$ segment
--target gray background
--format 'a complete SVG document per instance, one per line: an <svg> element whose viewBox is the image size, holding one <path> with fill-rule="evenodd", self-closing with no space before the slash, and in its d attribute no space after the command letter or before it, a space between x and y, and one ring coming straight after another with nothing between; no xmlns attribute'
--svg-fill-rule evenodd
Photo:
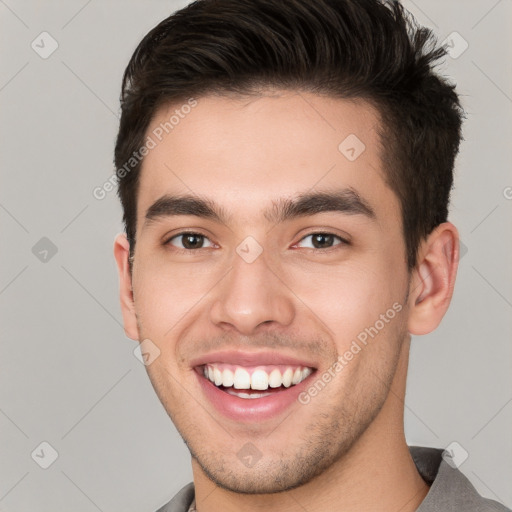
<svg viewBox="0 0 512 512"><path fill-rule="evenodd" d="M0 202L2 257L0 280L1 341L0 402L0 511L153 511L191 480L189 454L152 389L143 366L132 353L137 344L124 336L118 300L118 280L112 252L114 236L122 230L121 211L114 191L100 202L91 193L113 173L112 156L118 121L118 99L122 72L136 44L151 27L186 2L164 1L27 1L0 0L0 32L2 55L0 78L1 125L0 142L1 173ZM511 0L404 1L420 23L433 28L441 41L456 31L470 46L460 55L464 42L452 34L453 56L440 69L457 83L468 117L459 161L450 219L458 226L466 252L462 258L452 306L439 329L427 336L414 338L406 403L406 430L408 443L444 447L455 441L470 455L460 467L482 494L512 506L512 376L511 311L512 305L511 236L512 178L510 173L512 132L511 99ZM31 48L32 40L47 51L52 41L38 37L45 30L58 42L58 49L45 60ZM51 452L39 443L47 441L59 454L48 470L38 464L50 462ZM44 237L50 239L58 252L53 252Z"/></svg>

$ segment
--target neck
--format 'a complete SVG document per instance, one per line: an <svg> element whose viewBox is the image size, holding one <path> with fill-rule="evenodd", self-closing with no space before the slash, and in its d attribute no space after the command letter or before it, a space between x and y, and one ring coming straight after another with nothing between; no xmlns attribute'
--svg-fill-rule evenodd
<svg viewBox="0 0 512 512"><path fill-rule="evenodd" d="M405 438L403 427L403 411L410 339L404 342L398 366L387 400L371 425L346 454L315 479L300 487L289 491L272 494L239 494L218 487L205 475L196 461L192 459L197 512L260 512L264 510L296 511L301 508L310 512L330 511L343 512L359 512L363 510L377 510L383 512L414 512L426 496L429 488L418 472L410 454Z"/></svg>

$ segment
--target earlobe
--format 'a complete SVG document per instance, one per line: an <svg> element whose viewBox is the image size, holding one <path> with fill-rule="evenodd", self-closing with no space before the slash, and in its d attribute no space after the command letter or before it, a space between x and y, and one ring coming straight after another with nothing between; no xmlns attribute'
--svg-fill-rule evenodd
<svg viewBox="0 0 512 512"><path fill-rule="evenodd" d="M139 340L138 328L136 319L134 299L133 300L132 279L129 264L130 249L129 244L125 234L120 234L116 236L114 243L114 256L117 264L118 270L120 289L120 302L123 319L125 334L130 338L134 340Z"/></svg>
<svg viewBox="0 0 512 512"><path fill-rule="evenodd" d="M437 227L422 244L418 253L418 261L411 280L409 292L410 301L409 305L410 311L408 329L411 334L420 335L432 332L439 325L449 306L453 293L459 257L459 239L458 232L454 225L449 222L445 222Z"/></svg>

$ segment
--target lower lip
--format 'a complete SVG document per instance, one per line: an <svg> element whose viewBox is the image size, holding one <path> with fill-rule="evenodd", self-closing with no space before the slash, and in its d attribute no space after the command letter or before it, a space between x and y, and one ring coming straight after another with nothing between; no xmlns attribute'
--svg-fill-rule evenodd
<svg viewBox="0 0 512 512"><path fill-rule="evenodd" d="M210 403L223 415L238 422L252 423L256 421L262 421L270 419L282 413L294 403L297 401L299 394L309 385L309 380L315 373L315 371L303 381L282 391L274 392L270 395L262 398L247 399L232 395L218 388L198 371L196 373L203 391Z"/></svg>

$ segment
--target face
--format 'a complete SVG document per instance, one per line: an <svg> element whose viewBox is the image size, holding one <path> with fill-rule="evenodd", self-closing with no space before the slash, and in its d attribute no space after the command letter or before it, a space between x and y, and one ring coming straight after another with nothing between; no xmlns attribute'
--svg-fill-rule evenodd
<svg viewBox="0 0 512 512"><path fill-rule="evenodd" d="M399 203L394 193L386 186L381 162L377 115L366 103L284 91L278 94L250 98L202 97L193 108L180 110L179 104L158 112L147 132L150 136L178 110L183 113L164 138L146 155L141 172L132 283L137 330L132 335L147 342L158 356L146 367L156 393L191 451L195 475L199 471L223 488L246 493L270 493L302 485L343 458L384 407L406 335L408 277Z"/></svg>

